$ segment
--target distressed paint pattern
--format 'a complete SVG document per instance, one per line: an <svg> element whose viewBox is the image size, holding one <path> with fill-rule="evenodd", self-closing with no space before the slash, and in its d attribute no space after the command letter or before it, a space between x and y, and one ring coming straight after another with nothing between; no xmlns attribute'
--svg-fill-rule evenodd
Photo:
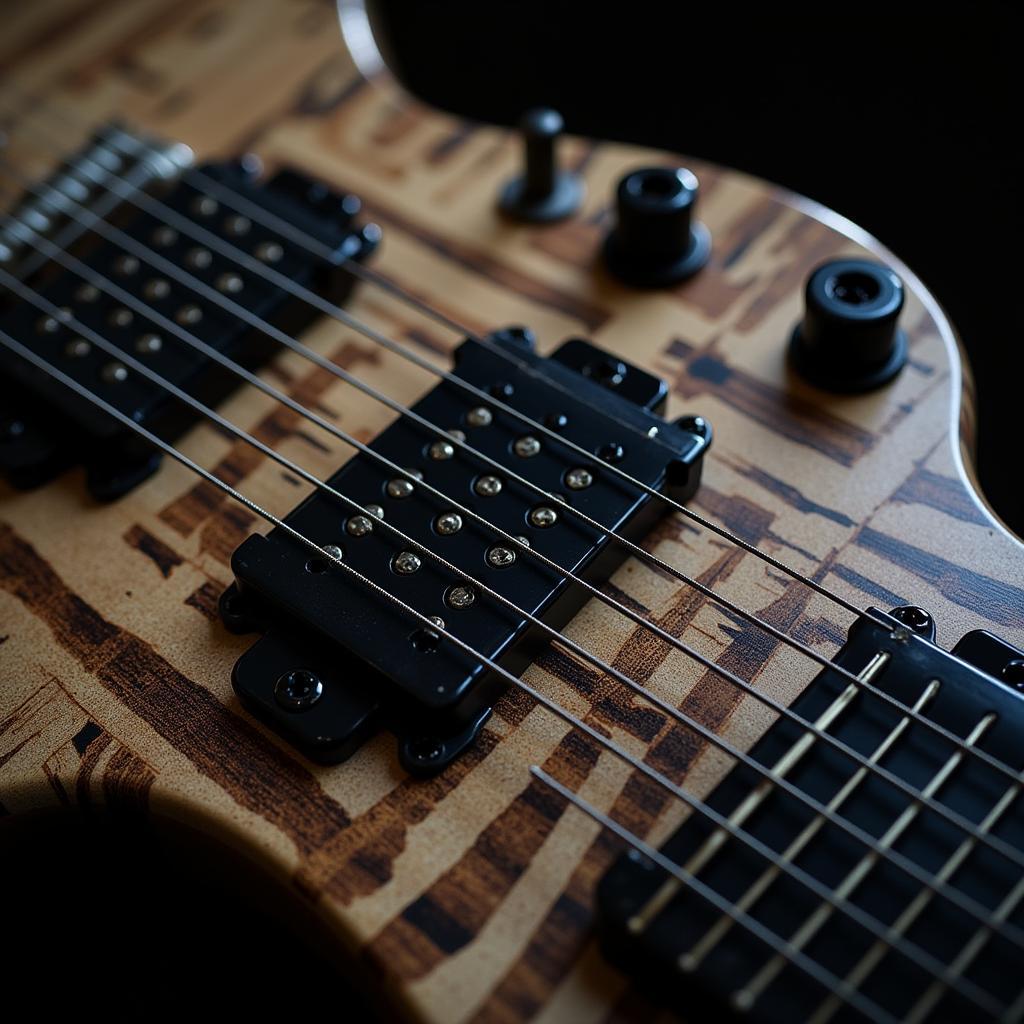
<svg viewBox="0 0 1024 1024"><path fill-rule="evenodd" d="M475 331L517 322L535 328L543 351L582 333L670 381L670 414L706 415L717 433L695 509L861 604L921 603L934 613L945 645L978 626L1024 641L1021 546L999 529L971 490L956 453L971 444L971 406L960 401L960 371L951 330L920 286L907 277L912 364L890 389L864 398L828 398L790 378L782 357L808 271L824 258L866 251L811 204L700 162L702 213L716 240L711 264L698 278L670 293L633 293L608 280L595 265L612 185L625 168L672 158L628 147L569 141L565 150L589 181L582 215L550 229L513 227L494 214L494 197L519 160L517 144L502 134L422 110L384 81L366 85L339 51L331 5L302 0L138 1L56 0L9 16L0 46L1 71L89 123L114 113L215 157L251 148L356 192L386 232L378 269ZM344 767L312 767L245 715L230 693L229 669L249 641L227 635L215 616L232 549L260 523L211 488L169 465L131 496L105 509L91 508L74 477L32 494L0 493L0 806L7 812L102 801L135 811L168 811L247 849L337 927L340 955L354 954L405 1014L426 1021L526 1022L549 1012L581 1022L659 1020L661 1013L598 959L591 930L593 889L618 846L530 779L528 765L539 763L638 833L658 840L681 819L679 806L515 692L505 695L476 747L440 778L421 782L402 776L387 740L371 743ZM552 648L530 669L529 680L697 794L706 792L729 764L689 730L567 652ZM607 592L777 698L790 700L813 675L812 665L665 575L630 561L607 583ZM573 637L701 723L746 746L772 721L757 704L637 626L592 602L567 629ZM850 617L721 539L673 516L646 538L649 549L825 654L840 644ZM238 393L223 405L231 419L324 478L349 455L342 447L260 396ZM286 355L267 371L275 384L361 438L372 438L390 416L323 371ZM258 453L200 426L184 445L226 480L282 515L296 503L296 489ZM404 403L414 400L431 380L335 323L308 331L309 344ZM443 366L458 337L366 285L357 291L351 312ZM875 258L893 259L868 240Z"/></svg>

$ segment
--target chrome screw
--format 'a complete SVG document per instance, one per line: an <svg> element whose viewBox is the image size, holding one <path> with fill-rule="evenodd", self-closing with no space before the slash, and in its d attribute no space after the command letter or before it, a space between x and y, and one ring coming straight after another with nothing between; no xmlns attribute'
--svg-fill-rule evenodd
<svg viewBox="0 0 1024 1024"><path fill-rule="evenodd" d="M393 558L392 563L392 567L394 571L402 575L410 575L418 571L421 566L421 560L415 553L408 551L402 551Z"/></svg>
<svg viewBox="0 0 1024 1024"><path fill-rule="evenodd" d="M358 515L349 518L346 523L346 530L348 534L357 537L361 537L371 533L373 529L373 525L371 520L365 516Z"/></svg>
<svg viewBox="0 0 1024 1024"><path fill-rule="evenodd" d="M470 607L475 601L475 592L470 586L454 586L448 593L446 597L446 603L451 607L458 609L462 609Z"/></svg>
<svg viewBox="0 0 1024 1024"><path fill-rule="evenodd" d="M541 444L535 437L529 436L525 436L518 439L514 442L513 449L516 455L525 458L529 458L538 454L541 449Z"/></svg>
<svg viewBox="0 0 1024 1024"><path fill-rule="evenodd" d="M516 558L515 552L508 547L498 546L494 546L487 551L486 559L489 565L496 568L503 568L513 564Z"/></svg>
<svg viewBox="0 0 1024 1024"><path fill-rule="evenodd" d="M397 499L404 499L409 497L414 491L414 486L409 480L402 478L396 478L389 481L386 486L387 494L391 497Z"/></svg>
<svg viewBox="0 0 1024 1024"><path fill-rule="evenodd" d="M486 497L492 497L498 495L502 489L502 481L497 477L488 475L478 478L474 485L474 490L478 495Z"/></svg>
<svg viewBox="0 0 1024 1024"><path fill-rule="evenodd" d="M468 425L476 427L481 427L490 425L493 420L493 416L490 410L485 407L477 407L469 411L466 416L466 421Z"/></svg>
<svg viewBox="0 0 1024 1024"><path fill-rule="evenodd" d="M585 489L591 486L593 482L593 476L591 472L585 468L581 467L577 467L568 471L565 475L565 482L568 487L573 490L580 490Z"/></svg>
<svg viewBox="0 0 1024 1024"><path fill-rule="evenodd" d="M452 512L447 512L438 516L435 521L435 529L439 534L447 536L452 535L460 531L463 525L463 520L459 514Z"/></svg>
<svg viewBox="0 0 1024 1024"><path fill-rule="evenodd" d="M162 347L162 340L160 335L153 333L147 333L140 336L137 340L135 344L136 351L143 354L153 354L159 351Z"/></svg>
<svg viewBox="0 0 1024 1024"><path fill-rule="evenodd" d="M532 510L529 514L529 520L532 525L539 528L548 528L554 525L558 519L558 513L553 509L546 506L541 506Z"/></svg>
<svg viewBox="0 0 1024 1024"><path fill-rule="evenodd" d="M124 365L118 362L110 362L103 367L101 371L101 378L107 383L123 383L128 377L128 370Z"/></svg>
<svg viewBox="0 0 1024 1024"><path fill-rule="evenodd" d="M431 458L438 461L451 459L455 453L455 447L446 441L437 441L430 446L428 451Z"/></svg>

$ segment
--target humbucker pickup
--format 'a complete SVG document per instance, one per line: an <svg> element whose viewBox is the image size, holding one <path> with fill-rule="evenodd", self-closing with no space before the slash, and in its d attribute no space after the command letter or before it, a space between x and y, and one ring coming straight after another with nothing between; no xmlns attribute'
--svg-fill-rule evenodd
<svg viewBox="0 0 1024 1024"><path fill-rule="evenodd" d="M422 479L418 486L362 451L326 482L360 505L363 515L318 489L286 518L285 524L323 546L331 545L350 566L428 617L437 617L452 634L511 673L521 673L545 643L545 632L424 554L409 558L388 523L555 629L564 625L588 595L558 570L529 557L529 546L593 584L604 580L624 554L622 546L477 456L457 448L420 423L402 415L375 439L370 449ZM442 769L473 740L504 687L501 676L368 589L343 570L321 558L279 528L247 539L232 556L236 582L221 598L222 618L235 631L261 630L264 636L236 663L232 682L244 705L314 760L331 763L349 757L369 735L386 725L398 736L400 761L409 772L426 775ZM609 463L593 461L527 425L507 410L486 403L451 380L443 380L412 409L424 420L464 439L477 451L631 540L642 537L665 505L612 471L611 465L682 502L694 494L711 432L696 416L667 423L659 415L668 392L664 382L580 340L571 340L546 359L535 354L528 331L512 328L460 344L455 357L455 375ZM520 541L518 551L481 523L453 512L451 503L427 492L426 483Z"/></svg>
<svg viewBox="0 0 1024 1024"><path fill-rule="evenodd" d="M174 440L195 421L197 414L155 383L129 370L81 336L67 321L72 317L206 404L216 404L239 384L237 376L143 313L149 308L249 370L274 354L279 344L236 315L83 226L83 212L100 216L139 243L281 330L295 335L320 314L306 302L186 234L101 186L111 167L122 168L115 184L145 189L182 216L296 282L340 304L356 280L343 266L347 259L362 260L374 249L379 233L374 225L359 229L353 220L360 203L287 168L262 181L250 161L205 165L201 171L332 251L331 259L317 255L203 194L181 177L181 161L120 128L109 127L8 214L0 249L11 257L5 265L59 311L55 316L26 301L12 300L0 305L0 327L165 440ZM100 501L119 497L153 473L161 457L135 433L6 349L0 351L0 472L17 488L35 487L75 464L85 464L89 492ZM48 244L70 254L145 305L133 309L46 255Z"/></svg>
<svg viewBox="0 0 1024 1024"><path fill-rule="evenodd" d="M935 1008L928 1020L961 1021L989 1019L952 987L936 986L935 977L892 947L904 939L946 965L968 952L957 970L964 983L981 985L1007 1006L1019 989L1018 947L997 933L985 934L978 920L879 854L880 847L913 861L928 877L948 883L961 897L1003 914L1011 927L1024 925L1024 894L1018 865L977 841L976 829L1019 849L1024 836L1019 769L1022 763L1024 653L985 631L969 632L950 653L935 645L932 617L907 605L886 615L875 608L855 623L834 662L896 701L894 705L826 667L790 709L910 788L904 791L788 717L781 717L749 751L753 759L825 807L831 818L739 762L706 799L707 805L775 853L771 860L695 812L661 848L660 853L764 927L898 1020L923 1019L922 1006ZM764 1022L865 1019L835 999L833 991L783 958L688 887L634 850L612 865L597 888L598 918L606 953L678 1011ZM778 865L793 865L888 928L889 946ZM1009 768L1005 774L914 718L906 707ZM917 792L966 820L967 830L920 801ZM837 825L838 818L873 837L869 846Z"/></svg>

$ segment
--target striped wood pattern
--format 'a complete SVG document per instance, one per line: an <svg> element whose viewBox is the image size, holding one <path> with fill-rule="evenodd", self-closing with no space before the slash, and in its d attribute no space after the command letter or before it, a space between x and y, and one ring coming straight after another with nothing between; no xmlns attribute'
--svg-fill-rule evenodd
<svg viewBox="0 0 1024 1024"><path fill-rule="evenodd" d="M477 330L520 321L534 327L544 351L580 332L665 376L672 384L670 415L693 411L711 419L717 435L695 508L861 604L920 603L935 613L944 644L979 626L1024 641L1021 545L996 524L968 483L960 458L961 372L951 328L920 284L874 242L823 209L746 177L694 161L716 247L710 268L675 292L635 293L608 281L594 264L613 184L624 169L671 158L629 147L574 141L566 150L587 177L588 199L581 215L554 228L530 229L499 220L492 200L520 159L515 139L423 110L385 83L360 82L341 50L331 5L303 0L135 0L131 2L8 3L0 55L6 73L89 120L115 113L212 156L249 147L356 191L386 232L378 268ZM594 1021L651 1018L643 998L602 962L588 933L591 891L616 849L594 826L531 783L526 767L536 762L653 840L678 823L679 809L527 700L507 696L472 753L434 781L414 782L401 775L389 736L378 737L346 765L327 769L309 765L243 713L230 690L230 666L252 640L227 635L213 611L236 543L262 524L169 464L149 484L111 507L93 507L75 473L34 494L0 493L0 804L8 814L101 801L195 824L264 865L319 911L397 1005L429 1021ZM911 339L911 364L892 387L860 399L825 397L787 376L782 355L808 270L825 258L866 251L893 262L910 288L904 322ZM648 539L651 549L824 652L834 651L849 618L721 540L673 517ZM528 679L700 794L727 762L625 691L565 654L548 653L530 670ZM572 636L734 741L747 745L770 720L756 704L601 606L591 604L568 629ZM665 627L781 698L791 699L814 673L807 663L655 572L631 561L611 583ZM278 513L288 512L302 494L272 463L203 426L188 436L184 450ZM249 390L226 402L226 414L323 478L349 456L336 445L311 444L296 417ZM412 402L432 381L332 321L308 331L309 343L396 398ZM390 415L335 379L288 354L268 373L294 395L337 412L344 427L370 439ZM371 287L361 287L351 308L357 315L443 364L457 339Z"/></svg>

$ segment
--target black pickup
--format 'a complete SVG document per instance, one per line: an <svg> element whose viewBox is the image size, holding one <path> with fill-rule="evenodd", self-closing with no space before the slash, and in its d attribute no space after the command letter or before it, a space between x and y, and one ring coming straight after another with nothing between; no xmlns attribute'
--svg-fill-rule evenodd
<svg viewBox="0 0 1024 1024"><path fill-rule="evenodd" d="M316 761L342 761L382 725L398 734L400 759L408 771L425 774L441 769L472 741L504 686L501 676L388 602L278 528L266 536L250 536L231 560L236 582L222 597L222 615L230 629L264 631L262 638L236 663L234 687L245 706ZM420 552L414 562L395 562L406 547L386 526L390 524L556 629L580 607L587 592L522 550L493 554L502 539L465 515L460 523L439 521L453 507L363 453L356 456L327 482L368 511L363 516L318 490L285 519L306 538L338 548L347 564L427 616L437 616L453 634L512 673L521 673L548 638L541 629ZM703 421L692 417L668 424L658 415L667 394L664 383L580 340L569 341L548 359L535 355L528 331L511 329L491 335L492 347L469 339L456 351L456 375L642 481L683 501L695 492L710 434ZM423 481L591 583L603 581L623 556L623 548L567 512L548 509L537 493L404 416L377 437L370 447L397 465L423 474ZM463 433L468 445L632 540L644 535L665 506L603 466L588 459L448 380L440 383L414 407L429 423Z"/></svg>
<svg viewBox="0 0 1024 1024"><path fill-rule="evenodd" d="M331 249L330 260L314 254L198 192L186 179L157 183L161 202L298 283L339 304L347 297L355 278L342 265L347 258L364 259L376 245L377 228L358 229L353 220L359 202L287 169L262 182L243 162L207 165L202 171ZM119 497L154 472L161 458L138 435L5 348L0 351L0 473L19 489L37 486L74 464L85 464L89 492L100 501ZM240 383L235 375L170 332L86 282L76 274L24 247L35 259L22 279L44 298L206 404L217 403ZM0 298L0 328L45 356L111 404L168 441L180 436L199 416L154 383L130 371L84 339L60 317L49 316L30 302ZM225 309L162 274L147 263L71 222L74 237L73 256L226 356L251 369L263 363L279 345ZM296 334L320 314L312 307L264 278L249 272L128 202L112 204L106 191L104 215L131 237L282 330ZM101 154L134 139L119 129L108 129L89 152ZM89 208L95 207L100 191L94 188ZM36 235L25 226L22 236Z"/></svg>

